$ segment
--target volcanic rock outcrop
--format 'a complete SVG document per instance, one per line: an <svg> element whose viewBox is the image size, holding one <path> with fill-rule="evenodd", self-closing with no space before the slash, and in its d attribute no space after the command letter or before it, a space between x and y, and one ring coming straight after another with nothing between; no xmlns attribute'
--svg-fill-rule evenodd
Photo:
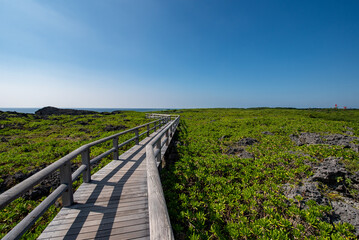
<svg viewBox="0 0 359 240"><path fill-rule="evenodd" d="M283 192L286 197L290 199L296 199L297 196L301 196L302 200L299 202L303 208L307 208L306 201L313 200L319 204L332 206L332 211L328 217L327 221L331 223L347 222L351 224L355 227L357 236L359 233L359 210L358 208L359 204L357 201L358 196L352 196L348 189L354 189L359 190L359 173L352 174L348 172L338 158L329 157L316 167L314 167L315 172L313 176L303 181L301 185L284 184L282 187ZM318 189L320 184L326 185L330 192L335 193L339 199L331 200L324 196L322 192Z"/></svg>
<svg viewBox="0 0 359 240"><path fill-rule="evenodd" d="M335 134L327 135L323 136L318 133L312 133L304 132L299 135L295 135L293 134L289 136L294 143L298 146L301 146L307 144L311 145L316 144L321 144L336 145L343 146L346 148L350 148L357 152L359 152L359 144L355 144L354 141L359 141L358 137L339 134Z"/></svg>
<svg viewBox="0 0 359 240"><path fill-rule="evenodd" d="M252 138L244 138L233 144L235 145L229 146L228 152L227 150L226 154L231 155L235 155L241 158L254 158L254 156L253 154L246 151L245 147L250 146L260 142L256 139Z"/></svg>
<svg viewBox="0 0 359 240"><path fill-rule="evenodd" d="M66 109L61 109L48 106L50 107L45 107L36 111L35 114L39 116L59 115L78 115L93 114L97 114L97 112L85 110Z"/></svg>

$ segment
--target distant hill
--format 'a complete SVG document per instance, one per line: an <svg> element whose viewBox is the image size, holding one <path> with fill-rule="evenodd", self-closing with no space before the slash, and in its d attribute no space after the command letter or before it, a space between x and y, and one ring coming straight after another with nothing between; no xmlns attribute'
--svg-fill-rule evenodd
<svg viewBox="0 0 359 240"><path fill-rule="evenodd" d="M47 106L49 107L45 107L36 111L35 114L40 116L59 115L79 115L92 114L96 114L97 112L85 110L66 109L60 109L55 107Z"/></svg>

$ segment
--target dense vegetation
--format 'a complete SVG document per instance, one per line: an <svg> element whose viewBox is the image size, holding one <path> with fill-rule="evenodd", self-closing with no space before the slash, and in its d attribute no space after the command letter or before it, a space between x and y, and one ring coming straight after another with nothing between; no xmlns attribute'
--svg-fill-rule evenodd
<svg viewBox="0 0 359 240"><path fill-rule="evenodd" d="M328 223L324 218L331 210L331 206L319 205L313 201L309 201L302 205L301 199L290 199L284 195L282 185L289 184L298 185L313 174L314 166L330 156L338 157L348 170L353 173L359 171L359 153L350 148L323 144L297 146L289 136L307 132L325 134L339 133L345 135L359 136L359 110L314 109L310 110L280 109L267 109L222 109L178 110L172 112L181 115L181 122L176 146L179 153L179 160L162 171L162 179L172 225L177 239L322 239L356 239L353 227L349 224ZM114 114L100 114L73 116L65 115L42 117L30 114L0 113L0 182L2 190L15 185L17 173L30 174L53 162L84 144L149 121L143 113L125 112ZM27 200L20 198L0 212L0 237L2 237L42 200ZM23 238L35 239L59 210L60 203L51 207L46 213ZM244 148L247 155L239 156L230 152L239 141L250 138L257 140ZM111 141L91 150L91 157L110 149ZM320 189L327 198L341 198L341 196L326 189ZM95 171L111 160L110 156L92 170ZM347 189L358 201L358 191L354 188ZM121 137L120 142L134 135ZM74 165L81 159L75 159ZM76 182L75 188L82 182ZM121 150L127 150L130 146Z"/></svg>
<svg viewBox="0 0 359 240"><path fill-rule="evenodd" d="M178 138L177 149L179 153L179 160L162 172L162 180L172 225L177 239L318 239L356 239L352 224L330 224L324 218L331 210L331 206L319 205L313 201L306 202L304 208L299 199L289 199L283 193L282 185L289 184L297 185L313 174L312 166L319 163L329 156L338 157L348 170L353 173L359 170L359 153L347 147L322 144L296 146L289 136L305 132L325 134L339 133L345 135L359 136L359 110L316 109L310 110L280 109L263 109L220 109L186 110L180 113L181 117L180 132ZM251 138L259 141L245 148L252 158L242 158L228 152L240 139ZM327 189L321 189L322 193L329 199L334 196L340 198L339 194L334 194ZM358 200L358 192L354 189L349 189L356 200Z"/></svg>
<svg viewBox="0 0 359 240"><path fill-rule="evenodd" d="M145 123L151 121L145 118L145 114L136 112L125 112L84 115L75 116L67 115L61 115L44 117L40 117L33 114L0 113L0 184L2 192L23 179L15 176L27 176L41 169L69 153L79 147L85 144L119 132ZM4 209L0 211L0 239L18 223L22 218L39 204L44 198L36 200L27 200L20 198L16 200ZM47 225L60 209L61 202L51 207L23 237L27 239L35 239ZM112 140L98 146L91 148L91 157L96 156L108 150L112 147ZM111 160L110 155L91 171L96 171ZM134 136L134 133L121 136L118 142L122 142ZM128 145L120 149L120 153L125 151L132 146ZM74 161L74 167L82 161L78 158ZM74 183L75 188L82 182L80 181Z"/></svg>

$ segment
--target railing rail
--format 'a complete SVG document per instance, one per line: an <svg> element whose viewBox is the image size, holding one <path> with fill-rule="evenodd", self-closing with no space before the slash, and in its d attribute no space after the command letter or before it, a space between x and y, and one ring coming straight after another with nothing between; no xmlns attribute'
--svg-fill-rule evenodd
<svg viewBox="0 0 359 240"><path fill-rule="evenodd" d="M172 230L168 213L161 183L158 170L158 163L161 164L161 158L162 160L161 151L165 144L168 148L170 138L173 136L179 123L180 117L178 116L170 116L176 118L168 124L153 140L146 145L147 176L148 196L149 217L150 231L150 239L152 240L157 239L155 240L162 239L167 240L174 239L173 231Z"/></svg>
<svg viewBox="0 0 359 240"><path fill-rule="evenodd" d="M177 117L179 116L177 115L163 114L151 113L147 113L146 116L146 118L162 118L171 117L172 121L173 120Z"/></svg>
<svg viewBox="0 0 359 240"><path fill-rule="evenodd" d="M36 221L61 195L62 197L63 206L69 206L73 204L73 193L72 184L83 172L83 182L91 182L91 165L112 153L115 160L118 159L118 149L134 141L138 144L141 136L145 134L149 135L151 130L155 131L171 120L171 116L167 116L162 116L157 120L136 127L113 135L87 144L82 146L53 163L0 195L0 210L32 188L58 169L60 169L60 180L61 184L41 203L7 234L3 239L19 239ZM105 152L90 160L90 148L97 145L110 140L113 140L113 148ZM71 173L71 160L77 157L77 156L81 154L82 164L74 173ZM118 144L118 137L128 133L135 133L135 137L131 138L120 144ZM144 128L147 130L139 135L139 129ZM151 129L150 125L154 125Z"/></svg>

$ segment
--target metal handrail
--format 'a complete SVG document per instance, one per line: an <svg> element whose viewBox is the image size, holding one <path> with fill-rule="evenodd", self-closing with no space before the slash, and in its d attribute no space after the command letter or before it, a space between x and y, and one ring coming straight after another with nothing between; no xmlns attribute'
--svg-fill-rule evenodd
<svg viewBox="0 0 359 240"><path fill-rule="evenodd" d="M174 237L165 200L161 183L158 170L157 163L161 161L162 158L161 153L161 149L165 146L169 147L169 141L173 136L179 123L180 116L170 116L175 117L157 136L146 145L147 176L148 196L149 219L150 229L150 240L159 239L170 240L174 239ZM161 141L164 136L163 142Z"/></svg>
<svg viewBox="0 0 359 240"><path fill-rule="evenodd" d="M72 184L83 172L83 182L91 182L91 165L112 153L115 160L118 159L118 149L127 144L135 140L137 145L139 142L139 138L144 134L139 134L139 129L146 127L148 128L145 132L149 137L150 131L158 129L165 124L169 122L171 118L167 116L163 116L159 119L136 127L84 145L78 148L20 183L0 195L0 210L19 197L27 191L39 183L44 179L57 170L60 169L60 180L61 184L40 204L31 212L2 239L19 239L36 221L56 200L58 197L62 196L63 206L69 206L73 204L73 195ZM110 140L113 140L113 148L90 160L90 148L97 145ZM71 174L71 160L75 158L81 154L82 164L75 172ZM136 136L118 145L118 137L125 134L134 132ZM153 129L149 126L153 124Z"/></svg>

